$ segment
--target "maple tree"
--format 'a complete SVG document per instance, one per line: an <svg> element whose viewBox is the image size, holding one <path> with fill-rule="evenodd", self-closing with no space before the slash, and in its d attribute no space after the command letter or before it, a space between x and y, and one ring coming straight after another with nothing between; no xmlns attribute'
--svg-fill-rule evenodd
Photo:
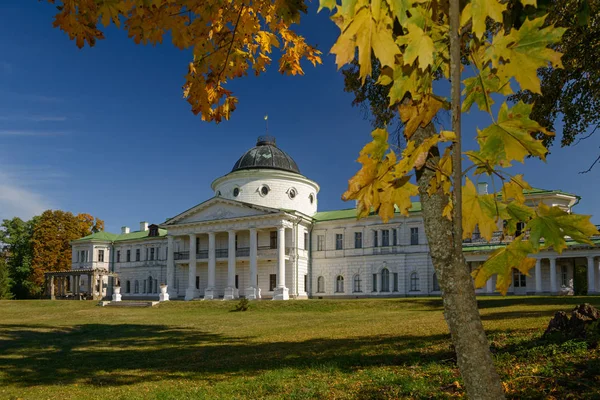
<svg viewBox="0 0 600 400"><path fill-rule="evenodd" d="M320 0L320 9L329 9L341 33L331 50L339 67L354 62L363 85L376 70L377 84L388 87L389 105L396 108L404 125L405 149L399 154L389 148L387 129L379 127L372 132L372 141L361 150L358 160L362 169L350 180L344 200L356 199L359 218L376 211L385 222L393 217L396 209L407 216L413 195L420 195L431 257L443 293L444 311L456 350L458 363L470 398L504 398L477 308L474 289L483 286L490 276L497 275L497 290L506 294L514 268L526 274L536 262L530 255L549 248L561 253L567 236L581 243L591 243L589 237L599 233L586 216L578 216L540 203L536 208L525 204L523 190L531 188L522 175L510 175L508 168L530 156L544 159L548 149L537 135L549 137L553 134L531 118L531 105L520 102L510 107L504 102L496 108L493 100L512 94L514 85L529 93L540 93L541 88L537 70L542 67L561 68L561 54L553 48L566 31L545 23L546 15L533 15L518 26L503 26L508 4L497 0L473 0L462 3L454 0ZM272 48L280 48L279 71L289 74L303 74L300 62L304 58L315 64L320 63L320 52L291 29L307 8L303 0L223 1L219 0L63 0L53 25L62 28L81 47L104 37L98 24L123 26L136 43L160 43L168 32L175 47L192 49L193 55L183 88L185 98L204 120L218 122L229 117L238 100L223 86L229 80L246 75L251 70L260 75L271 62ZM489 240L495 230L515 239L491 255L487 261L470 275L462 251L462 240L470 237L476 227ZM460 117L474 105L489 114L491 125L477 131L478 149L462 153ZM478 194L468 174L475 179L482 175L500 184L500 193ZM432 120L441 109L452 110L452 130L437 132ZM450 100L432 84L436 79L452 80ZM474 74L461 80L461 59L469 60ZM536 8L537 0L521 0L523 6ZM472 164L464 171L462 167L463 155ZM525 231L517 232L517 223L525 223Z"/></svg>

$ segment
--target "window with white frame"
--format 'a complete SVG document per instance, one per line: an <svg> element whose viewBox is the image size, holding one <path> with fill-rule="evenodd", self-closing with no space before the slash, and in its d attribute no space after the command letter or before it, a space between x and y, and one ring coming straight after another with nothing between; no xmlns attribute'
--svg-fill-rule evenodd
<svg viewBox="0 0 600 400"><path fill-rule="evenodd" d="M336 293L343 293L344 291L344 280L343 276L339 275L336 278Z"/></svg>
<svg viewBox="0 0 600 400"><path fill-rule="evenodd" d="M135 280L134 285L134 293L139 293L139 281L137 280Z"/></svg>
<svg viewBox="0 0 600 400"><path fill-rule="evenodd" d="M386 247L389 246L389 230L382 230L382 247Z"/></svg>
<svg viewBox="0 0 600 400"><path fill-rule="evenodd" d="M410 291L420 291L419 278L419 276L417 272L412 272L410 276Z"/></svg>
<svg viewBox="0 0 600 400"><path fill-rule="evenodd" d="M398 273L393 273L393 290L394 292L398 292Z"/></svg>
<svg viewBox="0 0 600 400"><path fill-rule="evenodd" d="M353 292L362 292L361 285L361 281L360 274L355 274L353 278Z"/></svg>
<svg viewBox="0 0 600 400"><path fill-rule="evenodd" d="M372 274L372 292L377 292L377 274Z"/></svg>
<svg viewBox="0 0 600 400"><path fill-rule="evenodd" d="M560 277L561 275L561 286L568 286L568 281L567 266L563 265L561 268L560 273L561 271Z"/></svg>
<svg viewBox="0 0 600 400"><path fill-rule="evenodd" d="M324 251L325 249L325 236L323 235L317 235L317 251Z"/></svg>
<svg viewBox="0 0 600 400"><path fill-rule="evenodd" d="M393 228L395 229L392 229L392 245L394 246L398 245L398 237L397 233L398 233L397 229Z"/></svg>
<svg viewBox="0 0 600 400"><path fill-rule="evenodd" d="M155 248L150 248L150 260L153 261L155 256Z"/></svg>
<svg viewBox="0 0 600 400"><path fill-rule="evenodd" d="M411 229L410 227L411 239L411 245L418 245L419 243L419 228L417 227L412 227Z"/></svg>
<svg viewBox="0 0 600 400"><path fill-rule="evenodd" d="M373 247L378 247L378 231L376 230L374 231L373 232Z"/></svg>
<svg viewBox="0 0 600 400"><path fill-rule="evenodd" d="M319 276L317 280L317 293L324 293L325 290L324 289L325 285L324 278L323 276Z"/></svg>
<svg viewBox="0 0 600 400"><path fill-rule="evenodd" d="M131 283L128 279L126 282L126 288L125 292L128 293L132 292L131 291Z"/></svg>
<svg viewBox="0 0 600 400"><path fill-rule="evenodd" d="M336 242L335 246L336 250L342 250L343 248L343 234L336 234L335 237Z"/></svg>
<svg viewBox="0 0 600 400"><path fill-rule="evenodd" d="M129 262L131 261L131 250L127 250L126 255L126 261Z"/></svg>
<svg viewBox="0 0 600 400"><path fill-rule="evenodd" d="M104 250L98 250L98 262L104 262Z"/></svg>
<svg viewBox="0 0 600 400"><path fill-rule="evenodd" d="M274 291L276 287L276 281L277 275L275 274L270 274L269 277L269 289L270 291Z"/></svg>
<svg viewBox="0 0 600 400"><path fill-rule="evenodd" d="M383 268L381 272L381 292L389 292L389 271L387 268Z"/></svg>
<svg viewBox="0 0 600 400"><path fill-rule="evenodd" d="M121 254L120 250L119 249L116 253L116 262L120 262Z"/></svg>
<svg viewBox="0 0 600 400"><path fill-rule="evenodd" d="M526 275L522 274L519 270L513 270L513 286L516 288L522 288L526 287Z"/></svg>
<svg viewBox="0 0 600 400"><path fill-rule="evenodd" d="M140 249L136 249L136 260L134 261L140 261L141 257L141 253Z"/></svg>
<svg viewBox="0 0 600 400"><path fill-rule="evenodd" d="M362 232L355 232L354 235L355 240L354 247L357 249L362 248Z"/></svg>

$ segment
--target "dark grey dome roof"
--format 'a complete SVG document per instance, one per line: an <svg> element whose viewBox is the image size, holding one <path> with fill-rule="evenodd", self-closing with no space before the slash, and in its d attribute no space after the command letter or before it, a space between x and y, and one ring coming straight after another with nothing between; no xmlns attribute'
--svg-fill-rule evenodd
<svg viewBox="0 0 600 400"><path fill-rule="evenodd" d="M248 169L274 169L292 172L300 174L299 168L294 160L286 153L276 146L275 138L271 136L259 136L256 146L252 148L242 155L235 164L231 172Z"/></svg>

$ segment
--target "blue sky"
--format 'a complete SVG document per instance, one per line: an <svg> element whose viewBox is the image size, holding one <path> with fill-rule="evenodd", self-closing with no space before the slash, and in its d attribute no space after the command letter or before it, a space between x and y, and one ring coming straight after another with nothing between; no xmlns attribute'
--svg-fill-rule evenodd
<svg viewBox="0 0 600 400"><path fill-rule="evenodd" d="M324 52L323 65L314 68L307 62L304 77L281 76L274 67L260 77L250 77L232 82L229 87L240 100L231 120L218 125L204 122L192 114L180 91L190 56L168 44L156 47L135 45L121 30L109 29L95 47L81 50L62 32L51 27L55 8L46 2L5 0L0 3L0 187L0 218L20 217L28 218L49 208L90 213L105 220L107 231L118 231L121 225L136 227L141 220L158 223L212 196L210 184L214 179L229 172L236 160L265 130L264 115L269 114L269 132L277 137L278 145L295 159L303 174L320 183L319 210L352 207L340 199L348 180L358 168L355 160L360 149L370 138L371 128L359 109L351 107L352 95L343 92L343 80L329 52L338 32L325 11L317 15L314 4L303 21L300 31ZM571 148L553 147L547 163L531 160L512 172L523 172L532 186L567 191L583 196L576 212L594 214L593 221L600 225L600 167L585 175L578 175L597 157L600 135ZM463 132L468 147L472 147L475 128L488 126L486 115L476 112L464 116Z"/></svg>

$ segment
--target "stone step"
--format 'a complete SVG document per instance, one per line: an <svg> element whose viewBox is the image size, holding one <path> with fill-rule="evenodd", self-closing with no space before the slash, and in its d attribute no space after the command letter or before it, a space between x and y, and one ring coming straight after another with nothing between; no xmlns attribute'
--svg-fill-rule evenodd
<svg viewBox="0 0 600 400"><path fill-rule="evenodd" d="M160 303L157 301L102 301L98 304L101 306L114 307L153 307L158 305Z"/></svg>

